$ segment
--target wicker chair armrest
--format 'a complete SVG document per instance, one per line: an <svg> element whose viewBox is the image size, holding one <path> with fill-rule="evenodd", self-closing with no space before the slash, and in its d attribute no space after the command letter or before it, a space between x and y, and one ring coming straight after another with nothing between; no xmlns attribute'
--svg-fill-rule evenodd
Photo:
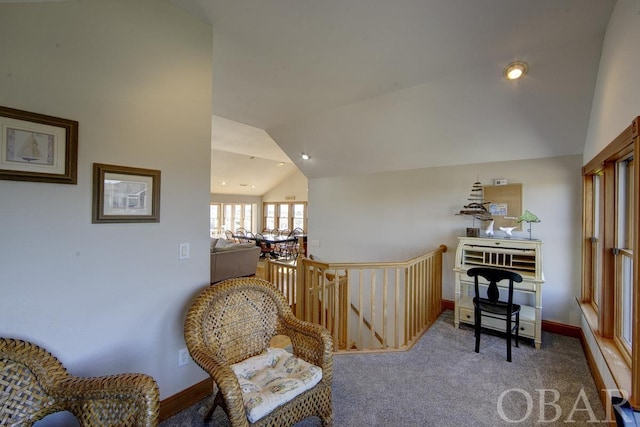
<svg viewBox="0 0 640 427"><path fill-rule="evenodd" d="M66 402L69 409L78 419L82 425L121 426L125 425L140 426L156 426L158 422L159 408L159 387L153 378L147 375L138 373L131 374L122 374L99 377L80 377L70 376L60 381L53 391L58 397Z"/></svg>
<svg viewBox="0 0 640 427"><path fill-rule="evenodd" d="M218 387L226 405L229 418L232 426L249 426L242 396L242 391L238 380L232 369L229 366L221 364L207 353L206 349L192 349L190 354L195 362L204 370L209 374Z"/></svg>
<svg viewBox="0 0 640 427"><path fill-rule="evenodd" d="M294 354L304 360L322 368L323 372L323 381L331 381L332 377L333 349L333 339L329 332L323 327L319 325L301 320L291 315L281 318L284 332L291 340Z"/></svg>

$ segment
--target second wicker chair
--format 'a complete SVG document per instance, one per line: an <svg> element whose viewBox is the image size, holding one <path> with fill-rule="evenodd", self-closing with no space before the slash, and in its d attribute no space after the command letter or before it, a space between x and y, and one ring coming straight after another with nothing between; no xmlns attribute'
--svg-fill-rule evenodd
<svg viewBox="0 0 640 427"><path fill-rule="evenodd" d="M70 375L60 361L46 350L34 344L19 339L0 338L0 426L28 426L50 414L61 411L69 411L76 417L81 426L122 427L126 426L147 427L156 426L158 421L159 401L159 389L153 378L144 374L123 374L99 377L78 377Z"/></svg>

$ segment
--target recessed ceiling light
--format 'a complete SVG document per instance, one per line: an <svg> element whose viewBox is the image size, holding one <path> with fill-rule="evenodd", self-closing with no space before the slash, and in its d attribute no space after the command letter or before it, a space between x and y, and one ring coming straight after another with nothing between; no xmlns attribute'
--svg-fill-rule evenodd
<svg viewBox="0 0 640 427"><path fill-rule="evenodd" d="M283 166L286 164L284 162L280 162L278 166Z"/></svg>
<svg viewBox="0 0 640 427"><path fill-rule="evenodd" d="M227 184L227 182L226 181L222 181L221 185L224 186L228 185Z"/></svg>
<svg viewBox="0 0 640 427"><path fill-rule="evenodd" d="M515 80L521 78L525 76L528 70L528 63L520 61L515 61L506 66L503 73L504 77L508 80Z"/></svg>
<svg viewBox="0 0 640 427"><path fill-rule="evenodd" d="M307 154L303 153L302 152L301 157L304 160L309 160L310 158L311 157Z"/></svg>

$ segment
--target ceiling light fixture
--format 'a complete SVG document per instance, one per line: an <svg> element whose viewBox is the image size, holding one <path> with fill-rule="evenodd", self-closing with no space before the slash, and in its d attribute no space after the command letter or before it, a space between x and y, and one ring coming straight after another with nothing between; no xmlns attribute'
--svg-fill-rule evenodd
<svg viewBox="0 0 640 427"><path fill-rule="evenodd" d="M311 157L307 154L303 153L302 152L301 157L304 160L309 160L310 158Z"/></svg>
<svg viewBox="0 0 640 427"><path fill-rule="evenodd" d="M515 61L506 66L503 73L504 77L508 80L515 80L521 78L525 76L528 70L528 63L520 61Z"/></svg>

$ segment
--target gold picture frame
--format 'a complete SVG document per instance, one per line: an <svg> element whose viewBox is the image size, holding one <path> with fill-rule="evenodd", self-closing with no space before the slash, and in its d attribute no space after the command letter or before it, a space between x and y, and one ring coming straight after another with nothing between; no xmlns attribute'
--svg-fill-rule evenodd
<svg viewBox="0 0 640 427"><path fill-rule="evenodd" d="M77 185L78 131L78 125L77 121L0 106L0 180L29 181Z"/></svg>
<svg viewBox="0 0 640 427"><path fill-rule="evenodd" d="M92 223L121 223L144 222L160 222L160 182L161 174L160 170L147 169L94 163L93 168L93 198Z"/></svg>

